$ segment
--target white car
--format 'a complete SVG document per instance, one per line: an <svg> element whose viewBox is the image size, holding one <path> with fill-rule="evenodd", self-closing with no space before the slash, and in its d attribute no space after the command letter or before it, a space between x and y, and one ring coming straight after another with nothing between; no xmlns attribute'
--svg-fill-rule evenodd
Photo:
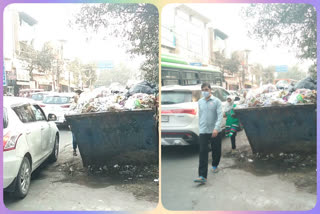
<svg viewBox="0 0 320 214"><path fill-rule="evenodd" d="M199 135L198 118L198 100L202 97L201 92L201 85L184 86L176 85L172 85L168 86L162 86L161 91L161 145L165 146L170 145L188 145L197 144ZM218 98L222 101L222 108L224 109L229 92L223 88L219 86L211 86L212 90L212 95ZM225 127L225 118L223 118L222 125L222 131Z"/></svg>
<svg viewBox="0 0 320 214"><path fill-rule="evenodd" d="M51 114L55 114L57 117L56 125L66 125L65 114L69 113L70 106L73 102L73 98L75 94L71 93L51 93L47 95L46 95L40 105L46 114L46 115Z"/></svg>
<svg viewBox="0 0 320 214"><path fill-rule="evenodd" d="M15 196L19 198L25 197L29 191L31 174L36 168L48 158L53 162L57 160L59 149L59 132L55 123L51 121L56 119L56 116L52 114L48 120L40 106L30 99L14 97L3 97L3 187L5 191L14 192Z"/></svg>
<svg viewBox="0 0 320 214"><path fill-rule="evenodd" d="M44 92L40 92L32 93L31 94L30 98L34 100L36 103L41 104L43 100L50 92L46 92L48 91Z"/></svg>

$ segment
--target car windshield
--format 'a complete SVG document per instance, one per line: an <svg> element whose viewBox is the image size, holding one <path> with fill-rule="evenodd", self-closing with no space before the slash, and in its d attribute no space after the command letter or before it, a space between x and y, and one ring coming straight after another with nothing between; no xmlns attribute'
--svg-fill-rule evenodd
<svg viewBox="0 0 320 214"><path fill-rule="evenodd" d="M46 104L64 104L69 103L70 99L70 97L64 96L47 96L43 99L43 103Z"/></svg>
<svg viewBox="0 0 320 214"><path fill-rule="evenodd" d="M42 101L44 98L44 94L33 94L31 97L32 99L38 101Z"/></svg>
<svg viewBox="0 0 320 214"><path fill-rule="evenodd" d="M190 91L162 91L161 96L161 104L176 104L188 102L192 102L193 101L192 96L192 92Z"/></svg>
<svg viewBox="0 0 320 214"><path fill-rule="evenodd" d="M4 106L3 109L3 128L7 128L8 126L8 117L7 110Z"/></svg>

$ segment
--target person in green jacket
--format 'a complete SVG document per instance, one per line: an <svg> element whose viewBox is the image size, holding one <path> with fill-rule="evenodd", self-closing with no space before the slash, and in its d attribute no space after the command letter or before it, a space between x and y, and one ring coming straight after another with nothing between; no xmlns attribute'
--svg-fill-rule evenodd
<svg viewBox="0 0 320 214"><path fill-rule="evenodd" d="M227 105L225 109L225 114L224 112L226 119L226 126L225 133L226 137L230 137L231 139L232 148L231 153L235 153L236 151L236 139L237 131L241 130L240 129L240 126L239 119L235 117L235 114L233 110L236 106L236 104L234 104L234 100L233 97L229 96L227 98Z"/></svg>

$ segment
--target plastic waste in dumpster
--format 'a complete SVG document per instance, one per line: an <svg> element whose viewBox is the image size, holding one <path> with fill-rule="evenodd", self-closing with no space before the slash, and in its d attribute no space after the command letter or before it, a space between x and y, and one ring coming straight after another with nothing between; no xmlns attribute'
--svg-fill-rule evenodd
<svg viewBox="0 0 320 214"><path fill-rule="evenodd" d="M154 111L150 110L143 110L139 111L107 112L101 112L82 114L66 115L66 120L72 127L72 132L75 136L84 166L100 166L112 164L129 163L137 163L154 162L158 161L158 156L157 151L158 145L158 140L156 123L154 117Z"/></svg>
<svg viewBox="0 0 320 214"><path fill-rule="evenodd" d="M317 89L317 85L316 80L315 80L311 77L307 77L297 82L293 89L296 90L296 89L300 89L304 88L306 89L315 90Z"/></svg>
<svg viewBox="0 0 320 214"><path fill-rule="evenodd" d="M130 88L128 93L130 94L128 95L132 95L137 93L154 94L156 91L153 86L149 83L145 81L144 81L142 82L141 82L135 85L131 88Z"/></svg>
<svg viewBox="0 0 320 214"><path fill-rule="evenodd" d="M262 107L235 109L235 113L242 123L253 152L266 153L294 152L303 153L312 153L316 152L316 104L296 104L298 105L282 106Z"/></svg>

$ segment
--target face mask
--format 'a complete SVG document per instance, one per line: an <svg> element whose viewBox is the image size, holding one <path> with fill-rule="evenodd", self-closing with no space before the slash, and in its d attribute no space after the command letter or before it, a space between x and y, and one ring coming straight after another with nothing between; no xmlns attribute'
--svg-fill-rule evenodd
<svg viewBox="0 0 320 214"><path fill-rule="evenodd" d="M202 96L206 98L210 95L210 93L206 91L202 91Z"/></svg>

